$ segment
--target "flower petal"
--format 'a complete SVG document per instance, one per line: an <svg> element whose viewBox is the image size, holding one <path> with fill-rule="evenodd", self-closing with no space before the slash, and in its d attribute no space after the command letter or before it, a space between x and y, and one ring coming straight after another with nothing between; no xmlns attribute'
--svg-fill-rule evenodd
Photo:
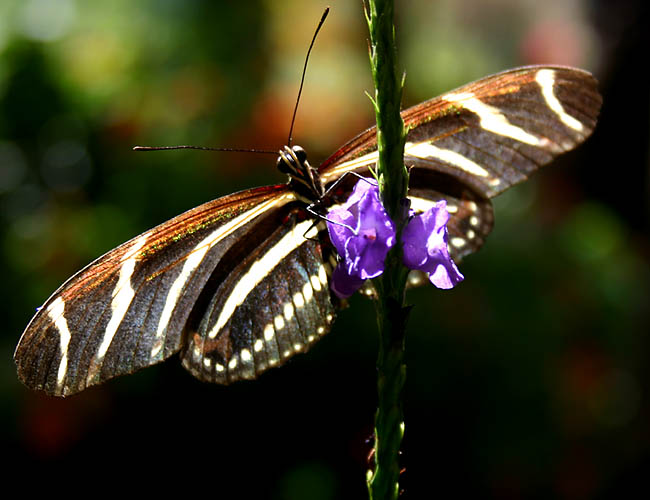
<svg viewBox="0 0 650 500"><path fill-rule="evenodd" d="M428 258L428 254L426 246L426 235L424 223L422 217L414 216L407 224L402 233L403 255L404 264L411 269L417 269L425 263Z"/></svg>
<svg viewBox="0 0 650 500"><path fill-rule="evenodd" d="M463 280L464 278L453 261L450 258L448 261L437 265L434 270L429 276L429 278L432 284L441 289L448 289L452 288Z"/></svg>
<svg viewBox="0 0 650 500"><path fill-rule="evenodd" d="M373 179L361 179L356 184L350 197L341 207L331 210L328 214L328 230L333 244L342 260L337 267L336 280L332 279L332 287L339 296L348 296L359 288L363 280L376 277L383 273L386 254L395 243L395 227L380 201L377 182Z"/></svg>
<svg viewBox="0 0 650 500"><path fill-rule="evenodd" d="M438 288L447 289L451 288L464 279L449 254L447 243L449 238L446 225L449 219L449 215L446 205L446 201L442 200L425 212L412 217L402 233L403 257L405 265L409 268L423 271L427 273L431 282Z"/></svg>
<svg viewBox="0 0 650 500"><path fill-rule="evenodd" d="M348 199L343 206L347 209L359 203L362 197L369 191L376 191L378 194L378 185L377 181L373 178L364 178L358 180L353 189L352 193Z"/></svg>
<svg viewBox="0 0 650 500"><path fill-rule="evenodd" d="M330 239L339 254L343 255L345 252L345 247L347 242L354 234L350 228L355 226L356 222L354 217L346 208L338 207L331 210L327 215L327 226Z"/></svg>
<svg viewBox="0 0 650 500"><path fill-rule="evenodd" d="M331 288L338 297L344 299L349 297L355 293L362 285L364 280L358 277L349 275L347 272L343 263L339 263L332 274L331 284Z"/></svg>

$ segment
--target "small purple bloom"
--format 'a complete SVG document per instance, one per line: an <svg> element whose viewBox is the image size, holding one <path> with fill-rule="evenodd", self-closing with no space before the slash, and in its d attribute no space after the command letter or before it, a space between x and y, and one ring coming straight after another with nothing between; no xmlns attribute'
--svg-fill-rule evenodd
<svg viewBox="0 0 650 500"><path fill-rule="evenodd" d="M464 279L449 254L447 245L448 234L446 225L449 219L449 214L446 207L446 200L441 200L424 213L412 217L402 232L403 256L404 263L408 268L423 271L427 273L431 282L437 287L443 289L450 289Z"/></svg>
<svg viewBox="0 0 650 500"><path fill-rule="evenodd" d="M373 179L367 178L358 181L349 199L342 206L332 209L327 216L327 225L331 241L342 258L333 274L332 289L341 298L348 298L361 286L364 280L378 276L384 271L384 261L389 249L395 244L395 229L393 224L380 201L377 182Z"/></svg>
<svg viewBox="0 0 650 500"><path fill-rule="evenodd" d="M363 284L365 280L348 274L345 267L342 263L338 264L333 273L331 283L331 288L339 298L347 298L354 294Z"/></svg>

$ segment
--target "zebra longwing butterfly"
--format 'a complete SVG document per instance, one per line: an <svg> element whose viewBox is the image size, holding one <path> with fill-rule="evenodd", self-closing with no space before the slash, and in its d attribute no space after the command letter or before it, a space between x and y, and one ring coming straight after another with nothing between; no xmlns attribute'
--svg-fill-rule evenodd
<svg viewBox="0 0 650 500"><path fill-rule="evenodd" d="M352 176L343 177L348 171L367 176L377 160L376 128L370 128L343 146L317 168L310 166L301 147L285 147L278 159L279 170L289 175L289 183L246 190L203 204L128 241L88 265L60 287L37 312L24 332L14 353L20 379L28 386L58 396L70 395L119 375L130 373L179 353L184 366L199 379L223 384L254 377L307 349L330 329L338 304L327 283L336 261L323 223L306 208L316 201L325 208L345 200L353 185ZM415 210L425 210L434 202L445 198L451 216L448 224L450 253L456 261L480 248L492 227L493 211L490 199L517 183L561 153L574 148L593 132L601 103L596 80L586 71L566 67L532 66L500 72L408 109L401 113L408 131L404 160L410 171L409 197ZM339 180L335 190L323 198L325 191Z"/></svg>

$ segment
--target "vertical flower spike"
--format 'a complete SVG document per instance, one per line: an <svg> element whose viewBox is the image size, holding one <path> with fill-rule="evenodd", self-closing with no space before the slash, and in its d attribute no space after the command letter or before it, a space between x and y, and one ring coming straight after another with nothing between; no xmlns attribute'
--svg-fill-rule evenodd
<svg viewBox="0 0 650 500"><path fill-rule="evenodd" d="M384 262L389 249L395 244L395 229L379 198L378 186L376 180L367 178L358 181L350 197L342 206L332 209L327 216L327 225L331 241L342 258L333 274L332 289L339 297L346 298L352 295L362 284L364 280L378 276L384 271Z"/></svg>
<svg viewBox="0 0 650 500"><path fill-rule="evenodd" d="M449 217L445 200L441 200L425 212L410 219L402 233L403 255L404 264L409 268L426 272L429 276L430 281L437 287L443 289L450 289L464 279L449 254L447 245L448 239L447 224Z"/></svg>

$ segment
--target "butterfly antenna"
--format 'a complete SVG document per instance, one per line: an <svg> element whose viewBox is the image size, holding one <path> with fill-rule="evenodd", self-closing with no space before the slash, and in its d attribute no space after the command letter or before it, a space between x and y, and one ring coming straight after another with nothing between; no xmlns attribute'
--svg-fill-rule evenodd
<svg viewBox="0 0 650 500"><path fill-rule="evenodd" d="M310 54L314 44L317 36L329 12L329 7L327 7L324 12L316 29L312 39L306 56L304 65L302 73L301 81L297 98L292 118L287 144L290 148L292 140L292 134L295 122L298 107L302 91L306 73L307 66Z"/></svg>
<svg viewBox="0 0 650 500"><path fill-rule="evenodd" d="M187 149L209 151L232 152L243 152L252 153L269 154L278 155L277 151L254 149L230 148L217 148L187 145L179 145L175 146L137 146L133 147L133 151L149 151L172 150Z"/></svg>

